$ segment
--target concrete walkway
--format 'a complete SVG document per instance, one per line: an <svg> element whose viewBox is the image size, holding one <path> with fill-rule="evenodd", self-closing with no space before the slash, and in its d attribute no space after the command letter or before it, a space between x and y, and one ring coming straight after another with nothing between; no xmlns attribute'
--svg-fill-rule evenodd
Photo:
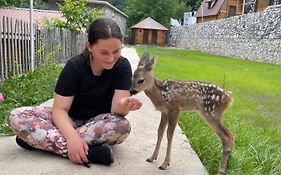
<svg viewBox="0 0 281 175"><path fill-rule="evenodd" d="M172 150L171 163L167 170L159 170L158 167L163 163L166 151L166 146L167 142L166 135L164 136L158 159L152 163L146 162L146 158L151 156L156 143L158 125L160 121L160 113L156 111L148 98L142 93L136 96L143 101L143 107L139 110L130 113L127 117L131 124L132 129L131 133L125 142L119 145L113 146L113 151L115 162L109 167L98 165L94 165L89 168L71 163L68 159L46 152L36 151L28 151L18 147L15 141L15 136L4 137L0 137L0 167L2 167L0 173L2 175L20 175L24 174L31 175L115 175L192 175L206 175L207 173L204 167L196 154L190 146L184 134L183 134L178 125L175 131ZM133 70L136 68L139 59L135 49L129 48L124 48L121 53L130 60ZM42 105L51 105L52 100L50 100Z"/></svg>

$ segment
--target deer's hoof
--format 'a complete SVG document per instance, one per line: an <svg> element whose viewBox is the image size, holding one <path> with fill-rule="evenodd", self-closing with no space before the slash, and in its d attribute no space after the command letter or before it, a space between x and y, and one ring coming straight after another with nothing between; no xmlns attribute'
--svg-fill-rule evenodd
<svg viewBox="0 0 281 175"><path fill-rule="evenodd" d="M156 158L152 158L152 157L145 160L148 162L154 162L152 161L156 160Z"/></svg>
<svg viewBox="0 0 281 175"><path fill-rule="evenodd" d="M166 170L167 168L168 165L169 167L169 163L164 163L158 168L161 170Z"/></svg>
<svg viewBox="0 0 281 175"><path fill-rule="evenodd" d="M154 160L148 159L145 160L148 162L152 162Z"/></svg>

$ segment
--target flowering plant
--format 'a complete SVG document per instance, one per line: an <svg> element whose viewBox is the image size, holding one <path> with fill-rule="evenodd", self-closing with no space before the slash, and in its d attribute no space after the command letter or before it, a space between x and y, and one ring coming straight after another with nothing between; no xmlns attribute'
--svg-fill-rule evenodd
<svg viewBox="0 0 281 175"><path fill-rule="evenodd" d="M0 103L4 101L5 99L4 95L0 92Z"/></svg>

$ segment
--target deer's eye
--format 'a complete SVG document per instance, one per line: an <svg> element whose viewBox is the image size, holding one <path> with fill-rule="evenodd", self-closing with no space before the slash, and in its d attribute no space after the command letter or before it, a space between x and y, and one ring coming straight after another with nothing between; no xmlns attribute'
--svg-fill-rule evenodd
<svg viewBox="0 0 281 175"><path fill-rule="evenodd" d="M144 79L140 79L142 80L138 80L137 84L142 84L144 81Z"/></svg>

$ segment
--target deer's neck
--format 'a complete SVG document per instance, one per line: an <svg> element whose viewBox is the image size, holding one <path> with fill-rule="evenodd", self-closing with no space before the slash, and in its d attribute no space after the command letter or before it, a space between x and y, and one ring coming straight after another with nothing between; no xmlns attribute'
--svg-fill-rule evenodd
<svg viewBox="0 0 281 175"><path fill-rule="evenodd" d="M145 94L150 98L154 97L156 94L158 98L158 95L160 95L160 90L159 85L161 82L162 81L158 80L154 77L152 77L151 80L150 86L144 90Z"/></svg>
<svg viewBox="0 0 281 175"><path fill-rule="evenodd" d="M164 104L164 100L161 95L161 87L162 81L158 80L154 77L152 77L152 81L150 86L146 89L145 88L144 92L149 99L150 97L150 99L154 105L157 110L162 111L161 108L162 108Z"/></svg>

